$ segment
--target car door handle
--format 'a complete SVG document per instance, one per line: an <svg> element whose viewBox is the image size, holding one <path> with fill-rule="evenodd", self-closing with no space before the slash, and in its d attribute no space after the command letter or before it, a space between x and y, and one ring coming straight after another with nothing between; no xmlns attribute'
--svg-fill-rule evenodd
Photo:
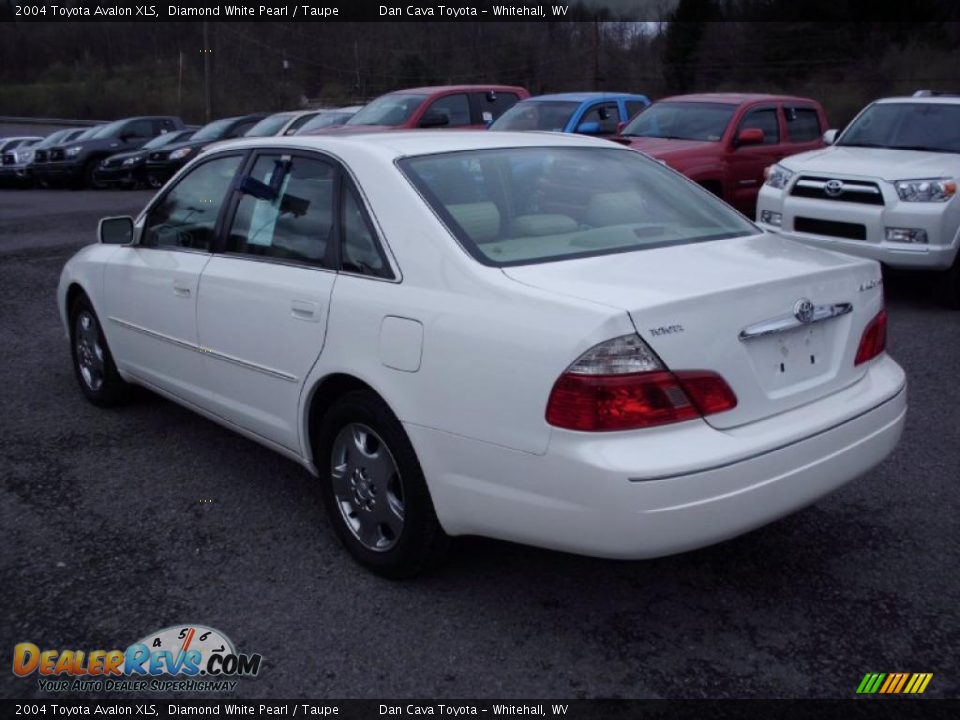
<svg viewBox="0 0 960 720"><path fill-rule="evenodd" d="M318 307L315 303L301 300L293 300L291 303L291 313L294 318L308 321L317 322L319 319Z"/></svg>
<svg viewBox="0 0 960 720"><path fill-rule="evenodd" d="M173 288L176 295L183 297L190 297L191 293L191 287L187 284L180 281L174 281Z"/></svg>

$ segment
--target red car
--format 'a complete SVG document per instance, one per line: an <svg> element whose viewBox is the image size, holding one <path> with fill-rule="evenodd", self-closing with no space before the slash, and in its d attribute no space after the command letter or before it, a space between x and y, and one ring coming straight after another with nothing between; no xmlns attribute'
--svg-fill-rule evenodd
<svg viewBox="0 0 960 720"><path fill-rule="evenodd" d="M413 88L392 92L374 99L355 114L346 124L336 128L323 129L311 134L429 128L483 129L520 100L529 97L530 93L523 87L499 85L458 85Z"/></svg>
<svg viewBox="0 0 960 720"><path fill-rule="evenodd" d="M718 93L675 96L658 101L635 116L614 139L658 159L694 180L749 216L753 218L758 192L764 181L764 169L787 156L823 147L822 135L828 127L826 116L820 104L808 98L775 95Z"/></svg>

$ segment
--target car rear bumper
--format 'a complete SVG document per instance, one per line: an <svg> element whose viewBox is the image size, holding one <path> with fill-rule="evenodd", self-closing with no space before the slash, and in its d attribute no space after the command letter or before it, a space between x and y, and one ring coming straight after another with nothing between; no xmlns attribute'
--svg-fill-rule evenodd
<svg viewBox="0 0 960 720"><path fill-rule="evenodd" d="M907 410L904 372L887 356L880 357L859 381L830 397L747 426L719 432L700 420L638 433L587 434L555 431L546 455L536 456L417 426L406 427L421 460L441 524L451 534L477 534L575 553L614 558L635 559L673 554L719 542L768 523L805 506L873 468L893 450L901 434Z"/></svg>

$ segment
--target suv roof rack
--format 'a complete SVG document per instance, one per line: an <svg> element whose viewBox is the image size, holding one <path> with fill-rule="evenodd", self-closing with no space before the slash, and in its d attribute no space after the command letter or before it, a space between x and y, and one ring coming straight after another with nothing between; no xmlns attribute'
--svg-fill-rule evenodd
<svg viewBox="0 0 960 720"><path fill-rule="evenodd" d="M960 97L960 93L939 91L924 89L914 91L913 97Z"/></svg>

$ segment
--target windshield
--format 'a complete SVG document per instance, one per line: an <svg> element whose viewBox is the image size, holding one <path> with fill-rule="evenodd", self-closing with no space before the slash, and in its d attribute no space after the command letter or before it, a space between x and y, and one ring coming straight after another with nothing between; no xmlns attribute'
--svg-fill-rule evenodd
<svg viewBox="0 0 960 720"><path fill-rule="evenodd" d="M660 164L632 151L616 148L537 147L465 151L407 158L398 162L403 171L468 252L483 263L500 267L647 249L756 234L759 230L730 208Z"/></svg>
<svg viewBox="0 0 960 720"><path fill-rule="evenodd" d="M570 101L521 101L508 110L497 120L491 126L490 130L531 130L562 131L565 127L581 103Z"/></svg>
<svg viewBox="0 0 960 720"><path fill-rule="evenodd" d="M243 135L246 137L264 137L273 136L280 132L283 127L295 116L291 113L283 113L269 116L258 122Z"/></svg>
<svg viewBox="0 0 960 720"><path fill-rule="evenodd" d="M333 111L326 112L310 120L299 129L296 134L307 134L314 130L346 124L345 123L353 116L354 112L346 112Z"/></svg>
<svg viewBox="0 0 960 720"><path fill-rule="evenodd" d="M416 94L389 94L375 99L355 114L346 124L351 125L374 125L397 126L403 124L409 119L428 96Z"/></svg>
<svg viewBox="0 0 960 720"><path fill-rule="evenodd" d="M209 123L196 132L191 139L195 141L203 141L220 139L230 128L234 122L234 118L226 118Z"/></svg>
<svg viewBox="0 0 960 720"><path fill-rule="evenodd" d="M82 132L69 140L74 141L88 140L97 135L100 130L106 126L102 125L98 125L87 129Z"/></svg>
<svg viewBox="0 0 960 720"><path fill-rule="evenodd" d="M918 103L879 103L870 106L854 120L838 141L836 145L960 153L960 104Z"/></svg>
<svg viewBox="0 0 960 720"><path fill-rule="evenodd" d="M156 149L176 142L180 142L188 139L192 133L189 131L175 131L162 134L145 143L141 148L143 150Z"/></svg>
<svg viewBox="0 0 960 720"><path fill-rule="evenodd" d="M636 116L624 129L622 135L631 136L719 142L736 109L735 105L716 103L684 102L662 102L653 104Z"/></svg>
<svg viewBox="0 0 960 720"><path fill-rule="evenodd" d="M119 120L99 126L93 134L82 138L83 139L102 139L112 137L126 124L127 120Z"/></svg>
<svg viewBox="0 0 960 720"><path fill-rule="evenodd" d="M43 148L50 147L64 141L69 140L71 132L76 132L76 131L65 129L53 133L45 138L36 145L35 148Z"/></svg>

